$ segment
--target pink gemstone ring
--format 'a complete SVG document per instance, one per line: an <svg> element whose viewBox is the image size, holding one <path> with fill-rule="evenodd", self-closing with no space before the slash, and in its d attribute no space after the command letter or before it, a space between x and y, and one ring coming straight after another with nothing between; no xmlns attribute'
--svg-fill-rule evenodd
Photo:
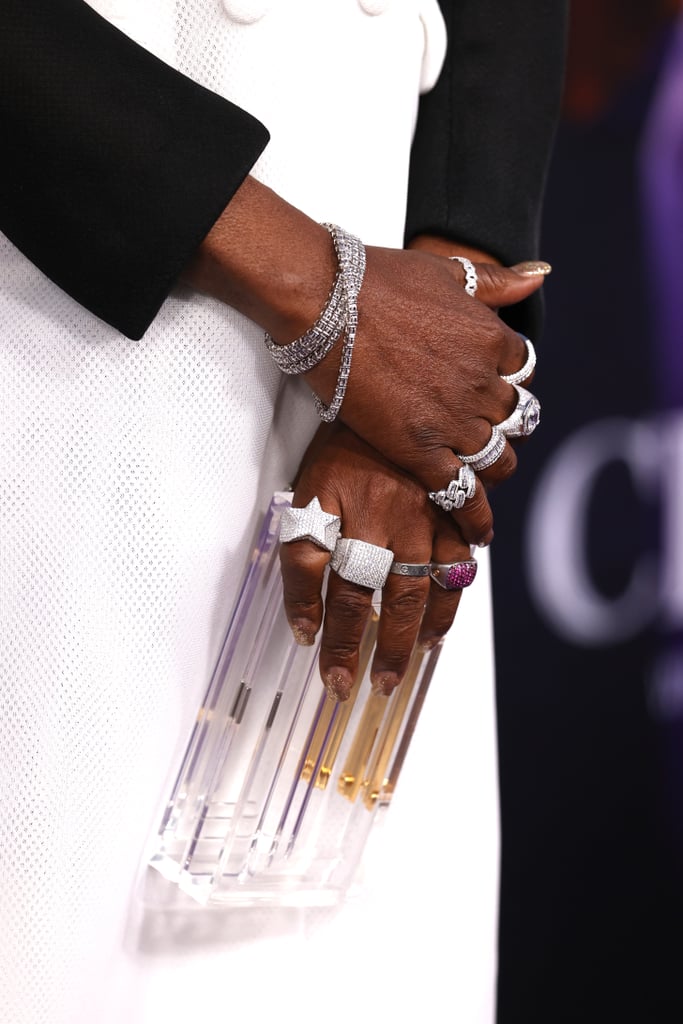
<svg viewBox="0 0 683 1024"><path fill-rule="evenodd" d="M459 590L469 586L474 581L477 571L477 562L473 559L451 563L432 563L431 577L438 585L447 590Z"/></svg>

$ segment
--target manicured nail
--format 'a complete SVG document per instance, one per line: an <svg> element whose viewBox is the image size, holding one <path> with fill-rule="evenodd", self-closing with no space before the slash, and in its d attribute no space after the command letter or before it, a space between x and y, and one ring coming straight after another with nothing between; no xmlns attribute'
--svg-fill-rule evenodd
<svg viewBox="0 0 683 1024"><path fill-rule="evenodd" d="M397 674L393 672L381 672L373 674L371 684L372 692L376 695L389 697L399 684L400 680Z"/></svg>
<svg viewBox="0 0 683 1024"><path fill-rule="evenodd" d="M513 266L511 269L522 275L529 276L546 276L552 272L552 267L549 263L542 261L524 261Z"/></svg>
<svg viewBox="0 0 683 1024"><path fill-rule="evenodd" d="M438 635L436 636L429 636L422 638L418 641L418 647L422 652L427 653L436 647L442 639L442 637Z"/></svg>
<svg viewBox="0 0 683 1024"><path fill-rule="evenodd" d="M292 622L290 627L294 638L297 644L304 646L312 646L315 640L315 630L313 625L309 620L299 619Z"/></svg>
<svg viewBox="0 0 683 1024"><path fill-rule="evenodd" d="M329 694L334 700L341 701L346 701L350 697L352 685L352 680L348 671L342 668L334 667L326 673L323 682Z"/></svg>

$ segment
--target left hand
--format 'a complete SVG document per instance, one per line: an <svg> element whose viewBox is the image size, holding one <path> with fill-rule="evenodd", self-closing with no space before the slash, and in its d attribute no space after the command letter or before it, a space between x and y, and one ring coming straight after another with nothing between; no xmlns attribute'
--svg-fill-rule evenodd
<svg viewBox="0 0 683 1024"><path fill-rule="evenodd" d="M409 563L450 562L470 560L470 548L463 540L453 519L431 501L422 485L383 458L342 423L321 427L305 457L294 494L293 506L302 507L317 495L323 510L341 517L343 537L361 540L392 550L396 561ZM416 642L433 647L451 627L463 591L443 589L427 576L419 578L390 574L383 589L376 650L370 671L374 690L389 695L402 679ZM371 611L373 590L348 582L334 572L329 572L319 668L327 690L336 700L347 700L356 681L360 642ZM309 541L301 540L281 545L281 561L286 615L297 641L312 644L323 621L323 578L330 555Z"/></svg>

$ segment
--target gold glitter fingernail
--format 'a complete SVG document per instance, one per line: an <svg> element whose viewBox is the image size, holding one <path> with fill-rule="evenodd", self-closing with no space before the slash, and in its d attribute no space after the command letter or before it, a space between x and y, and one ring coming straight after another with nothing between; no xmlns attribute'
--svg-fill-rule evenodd
<svg viewBox="0 0 683 1024"><path fill-rule="evenodd" d="M546 276L552 272L552 267L549 263L542 261L525 261L514 265L511 269L520 274L530 276Z"/></svg>

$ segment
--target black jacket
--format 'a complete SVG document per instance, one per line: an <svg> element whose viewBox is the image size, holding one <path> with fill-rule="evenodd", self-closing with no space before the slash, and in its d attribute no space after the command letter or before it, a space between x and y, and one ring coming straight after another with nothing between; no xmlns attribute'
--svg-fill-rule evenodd
<svg viewBox="0 0 683 1024"><path fill-rule="evenodd" d="M89 310L130 337L141 337L183 268L269 141L266 128L248 113L192 82L142 49L79 0L2 0L0 7L0 126L3 142L0 164L0 229L43 272ZM445 68L434 91L422 98L412 156L406 236L428 231L476 245L508 263L536 255L539 211L561 88L565 23L565 0L441 0L450 40Z"/></svg>

